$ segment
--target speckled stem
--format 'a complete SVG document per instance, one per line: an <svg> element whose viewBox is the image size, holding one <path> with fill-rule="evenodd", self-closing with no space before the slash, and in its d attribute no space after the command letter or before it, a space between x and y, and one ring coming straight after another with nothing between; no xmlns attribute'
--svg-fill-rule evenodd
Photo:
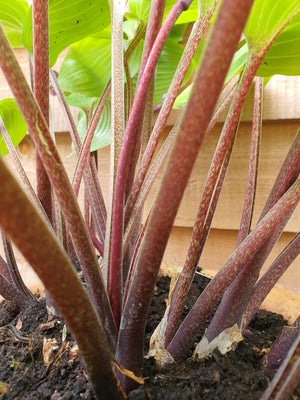
<svg viewBox="0 0 300 400"><path fill-rule="evenodd" d="M124 136L117 171L113 207L112 231L111 242L110 271L109 277L110 281L110 298L112 306L115 311L116 320L118 324L120 320L121 294L121 280L123 224L125 193L131 158L134 147L137 132L143 120L143 114L144 106L149 86L161 52L171 30L180 14L185 10L184 5L178 0L167 17L161 29L153 46L147 62L138 88L136 94Z"/></svg>
<svg viewBox="0 0 300 400"><path fill-rule="evenodd" d="M272 234L275 228L281 225L285 217L299 201L300 197L300 178L294 184L257 225L254 229L240 245L230 257L199 297L189 313L181 325L167 349L171 353L175 360L182 358L192 343L196 334L205 321L217 301L224 293L227 288L249 260L253 259L258 250Z"/></svg>
<svg viewBox="0 0 300 400"><path fill-rule="evenodd" d="M257 77L255 80L255 87L252 132L248 172L248 178L243 211L237 241L237 246L241 243L248 234L250 230L252 219L256 189L259 156L261 132L262 128L262 117L263 95L263 78Z"/></svg>
<svg viewBox="0 0 300 400"><path fill-rule="evenodd" d="M111 8L111 135L110 158L110 167L109 194L107 208L107 218L104 248L103 268L102 269L109 293L110 303L111 303L116 324L119 324L121 305L122 274L118 271L112 271L110 266L111 250L114 246L112 236L112 226L115 217L113 211L113 204L115 197L115 190L117 170L124 133L125 127L124 85L124 69L123 26L123 19L125 11L125 0L115 1L110 0ZM111 290L112 280L114 281L116 290L116 296ZM118 228L122 230L122 225Z"/></svg>
<svg viewBox="0 0 300 400"><path fill-rule="evenodd" d="M34 94L48 126L49 126L49 34L48 11L48 0L33 0L32 4L33 32L33 78ZM37 185L37 194L44 209L48 217L49 221L52 221L52 192L50 182L42 161L37 151L36 152L36 163Z"/></svg>
<svg viewBox="0 0 300 400"><path fill-rule="evenodd" d="M281 223L275 226L272 233L263 244L254 254L253 248L251 251L253 255L244 265L240 273L232 283L224 295L211 323L206 332L206 336L209 341L215 338L221 332L225 329L230 327L237 323L240 328L242 324L244 311L252 295L253 287L258 278L260 270L284 228L294 209L292 207L284 217ZM261 217L270 210L270 207L276 203L295 181L299 175L300 167L299 133L293 143L280 171L263 212Z"/></svg>
<svg viewBox="0 0 300 400"><path fill-rule="evenodd" d="M267 389L264 393L260 400L284 400L289 399L292 395L294 390L299 382L300 370L300 333L293 344L284 361L280 368L278 370L271 383Z"/></svg>
<svg viewBox="0 0 300 400"><path fill-rule="evenodd" d="M166 97L154 126L150 139L139 166L138 172L126 204L125 221L125 228L129 222L129 221L138 196L152 160L164 127L166 123L179 90L181 86L189 66L205 29L215 8L216 4L204 15L202 15L197 19L187 44L185 48L180 62L172 81Z"/></svg>
<svg viewBox="0 0 300 400"><path fill-rule="evenodd" d="M52 139L46 122L35 100L6 37L0 25L0 66L10 86L19 108L27 125L51 182L52 187L60 204L74 247L82 268L88 291L94 304L113 347L116 332L112 314L97 260L94 249L69 180L60 158L58 151Z"/></svg>
<svg viewBox="0 0 300 400"><path fill-rule="evenodd" d="M7 235L11 238L42 281L64 317L78 345L97 399L118 400L123 398L112 370L113 355L104 330L100 322L99 318L68 257L54 235L47 222L36 209L2 160L0 160L0 225Z"/></svg>
<svg viewBox="0 0 300 400"><path fill-rule="evenodd" d="M175 142L166 167L159 192L156 197L145 233L142 239L132 276L132 282L122 316L117 353L118 360L122 365L138 374L142 365L143 355L143 341L146 318L164 251L181 199L199 150L202 144L208 124L212 116L234 53L252 4L251 0L241 2L236 0L225 0L221 6L210 39L203 55L188 104ZM134 347L136 352L128 351ZM204 97L203 93L210 94Z"/></svg>

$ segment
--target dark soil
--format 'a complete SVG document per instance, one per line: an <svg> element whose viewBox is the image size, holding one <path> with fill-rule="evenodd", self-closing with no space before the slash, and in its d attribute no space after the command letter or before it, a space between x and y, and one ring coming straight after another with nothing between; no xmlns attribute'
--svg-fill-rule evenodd
<svg viewBox="0 0 300 400"><path fill-rule="evenodd" d="M0 303L0 400L18 399L23 400L72 400L79 399L94 400L86 375L75 350L70 334L66 335L64 342L62 342L64 322L60 319L48 320L44 300L30 301L25 309L18 314L9 302ZM285 322L281 316L260 310L249 326L249 332L245 335L245 339L236 349L225 356L215 353L212 358L200 363L187 360L173 365L163 371L158 371L152 359L145 359L144 370L145 384L130 394L130 400L163 399L204 399L252 400L259 399L269 383L270 377L261 367L261 361L265 353L275 339ZM151 335L163 314L169 286L169 278L159 278L149 316L146 331L146 347ZM207 283L207 279L197 274L197 279L188 297L188 303L185 310L185 314ZM43 358L43 338L50 339L56 338L57 343L52 352L49 365L45 365ZM2 383L7 384L8 392L3 394ZM300 393L295 392L292 400L299 399Z"/></svg>

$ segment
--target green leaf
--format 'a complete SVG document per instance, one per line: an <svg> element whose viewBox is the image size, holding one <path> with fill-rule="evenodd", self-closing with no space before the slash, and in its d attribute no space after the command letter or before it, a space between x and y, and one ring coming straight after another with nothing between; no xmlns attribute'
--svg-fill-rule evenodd
<svg viewBox="0 0 300 400"><path fill-rule="evenodd" d="M83 96L75 93L71 93L67 95L66 96L67 101L70 106L80 108L83 110L84 110L88 111L92 106L94 104L100 99L95 97L91 97Z"/></svg>
<svg viewBox="0 0 300 400"><path fill-rule="evenodd" d="M11 98L6 98L0 102L0 114L7 131L15 147L18 145L25 135L27 131L27 126L17 105L15 99ZM0 153L2 157L9 153L4 140L0 135Z"/></svg>
<svg viewBox="0 0 300 400"><path fill-rule="evenodd" d="M107 146L110 144L111 116L110 104L111 103L107 102L104 108L99 121L92 140L91 147L91 152ZM77 127L79 135L83 142L87 129L86 124L86 114L81 110L79 110L78 117L78 125Z"/></svg>
<svg viewBox="0 0 300 400"><path fill-rule="evenodd" d="M180 42L184 37L184 35L188 26L188 23L184 24L178 24L173 27L170 33L169 37L178 42Z"/></svg>
<svg viewBox="0 0 300 400"><path fill-rule="evenodd" d="M102 39L94 36L82 40L72 45L61 67L58 80L63 91L75 93L91 97L100 97L111 76L110 65L111 67L111 43L110 39ZM142 51L143 43L141 42L134 50L129 60L129 64L130 72L132 77L138 73Z"/></svg>
<svg viewBox="0 0 300 400"><path fill-rule="evenodd" d="M187 103L190 96L193 85L191 84L180 93L177 97L174 103L173 108L176 109L183 109Z"/></svg>
<svg viewBox="0 0 300 400"><path fill-rule="evenodd" d="M199 9L203 12L201 13L205 13L214 6L214 3L216 3L216 0L198 0L199 5ZM218 3L218 0L217 1Z"/></svg>
<svg viewBox="0 0 300 400"><path fill-rule="evenodd" d="M168 91L169 87L182 55L184 49L182 45L171 39L167 39L167 40L160 57L158 63L156 75L155 89L154 104L160 103L164 94ZM191 65L187 73L185 78L184 83L190 78L193 70L193 65Z"/></svg>
<svg viewBox="0 0 300 400"><path fill-rule="evenodd" d="M194 0L186 11L182 12L177 21L176 20L176 24L179 24L193 22L197 20L199 14L198 7L198 2ZM164 20L176 2L176 0L166 0L166 3L164 13Z"/></svg>
<svg viewBox="0 0 300 400"><path fill-rule="evenodd" d="M235 76L239 74L240 74L246 63L248 56L248 47L247 43L244 43L244 44L240 49L236 51L232 60L231 65L227 74L224 84L225 85Z"/></svg>
<svg viewBox="0 0 300 400"><path fill-rule="evenodd" d="M138 74L140 67L140 65L142 54L144 42L143 40L141 41L140 41L134 50L132 54L129 59L128 63L131 77L133 78L134 77Z"/></svg>
<svg viewBox="0 0 300 400"><path fill-rule="evenodd" d="M58 80L63 91L68 92L75 93L90 97L100 97L110 77L110 39L103 39L97 34L82 40L72 45L61 67ZM159 103L163 95L168 89L183 52L183 46L179 44L176 40L168 39L159 60L156 76L155 102ZM132 77L136 76L139 68L143 42L140 42L130 58L129 61L130 72ZM193 69L193 64L189 70L185 82L189 79Z"/></svg>
<svg viewBox="0 0 300 400"><path fill-rule="evenodd" d="M92 34L100 31L110 24L110 17L108 0L76 0L72 1L56 0L49 0L49 30L50 52L50 66L54 65L59 54L68 46ZM23 43L31 55L32 53L32 13L29 12L24 25L23 34Z"/></svg>
<svg viewBox="0 0 300 400"><path fill-rule="evenodd" d="M0 21L7 36L10 42L13 47L22 47L22 31L24 23L29 7L26 1L18 0L0 0Z"/></svg>
<svg viewBox="0 0 300 400"><path fill-rule="evenodd" d="M130 12L128 15L131 19L135 17L141 20L146 22L148 20L150 8L151 0L129 0L129 4ZM176 22L176 24L180 24L184 23L193 22L198 18L198 8L197 1L193 1L188 10L184 11L180 16ZM177 0L166 0L166 3L164 13L164 20L168 14Z"/></svg>
<svg viewBox="0 0 300 400"><path fill-rule="evenodd" d="M226 77L224 84L225 85L235 76L241 73L242 69L243 69L248 57L248 47L246 42L240 48L235 54L232 60L232 62ZM173 108L178 109L183 109L188 101L192 89L192 85L189 85L176 99Z"/></svg>
<svg viewBox="0 0 300 400"><path fill-rule="evenodd" d="M111 43L109 39L101 39L94 37L89 37L72 45L60 69L58 81L63 91L72 92L91 97L100 97L104 89L110 78L111 54Z"/></svg>
<svg viewBox="0 0 300 400"><path fill-rule="evenodd" d="M148 19L150 8L151 0L129 0L129 4L130 12L132 18L134 16L143 21L147 21Z"/></svg>
<svg viewBox="0 0 300 400"><path fill-rule="evenodd" d="M262 76L269 76L277 74L294 76L300 74L300 14L298 14L287 26L278 37L272 45L265 57L258 71L257 75Z"/></svg>
<svg viewBox="0 0 300 400"><path fill-rule="evenodd" d="M133 20L128 20L124 21L123 26L123 33L124 41L128 43L128 44L133 40L135 36L139 25L140 25L138 21L135 19Z"/></svg>
<svg viewBox="0 0 300 400"><path fill-rule="evenodd" d="M249 49L253 52L259 52L266 48L273 41L277 35L287 24L300 10L300 0L288 0L290 1L282 0L256 0L253 6L244 31L248 43Z"/></svg>

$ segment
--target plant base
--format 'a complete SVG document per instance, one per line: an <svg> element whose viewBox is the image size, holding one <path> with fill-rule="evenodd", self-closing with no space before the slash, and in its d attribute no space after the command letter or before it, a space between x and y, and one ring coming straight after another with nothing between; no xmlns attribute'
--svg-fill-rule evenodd
<svg viewBox="0 0 300 400"><path fill-rule="evenodd" d="M64 322L60 319L48 321L44 300L28 302L28 307L19 314L14 311L10 303L4 302L0 305L0 381L8 385L8 392L0 395L0 400L40 400L73 400L77 399L94 400L86 375L74 348L71 337L68 333L63 346L62 342ZM266 388L271 378L261 366L261 360L275 339L285 321L282 316L261 309L251 323L243 341L237 347L236 351L232 351L223 356L215 352L213 357L199 363L188 360L194 350L191 349L185 361L171 365L165 370L158 370L153 359L145 359L144 372L145 384L130 394L130 400L181 399L227 399L252 400L259 399ZM145 338L145 354L147 353L150 336L162 317L169 288L169 277L160 277L150 309ZM197 275L188 298L189 303L185 309L185 314L208 282L202 275ZM49 349L50 364L44 365L45 351L44 339L57 339L51 356L51 344ZM3 325L16 328L16 330L2 329ZM300 396L299 385L294 396ZM29 337L29 341L22 341L21 337ZM204 332L200 332L198 340Z"/></svg>

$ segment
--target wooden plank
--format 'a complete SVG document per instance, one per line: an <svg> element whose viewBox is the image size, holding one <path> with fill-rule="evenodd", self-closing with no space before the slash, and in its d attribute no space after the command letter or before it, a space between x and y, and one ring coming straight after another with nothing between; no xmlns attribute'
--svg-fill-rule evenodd
<svg viewBox="0 0 300 400"><path fill-rule="evenodd" d="M213 228L220 229L238 229L243 205L243 199L247 177L248 152L250 140L250 125L242 122L233 153L231 162L219 203L213 222ZM274 182L284 157L292 141L298 126L297 122L279 123L264 123L261 151L261 159L258 178L258 185L254 216L254 221L256 222ZM205 141L198 157L175 221L175 226L189 227L193 226L210 161L218 139L220 127L217 127ZM64 163L71 178L76 158L71 149L71 141L67 133L60 133L55 136ZM105 199L108 199L109 175L109 146L98 151L99 176ZM18 148L21 159L31 179L35 182L35 173L33 147L28 136ZM286 226L286 231L297 232L300 225L300 206L298 206L291 219ZM162 173L160 173L146 203L146 213L150 208L155 194L160 184ZM9 161L9 154L5 159ZM274 136L276 131L276 141Z"/></svg>
<svg viewBox="0 0 300 400"><path fill-rule="evenodd" d="M237 231L233 230L212 229L210 233L200 261L199 266L211 276L215 275L230 256L235 249L237 236ZM185 261L192 231L192 228L182 227L173 227L171 235L163 258L162 265L167 266L173 271L183 266ZM300 296L300 256L298 256L276 285L278 288L283 289ZM283 233L267 260L263 268L263 272L280 253L295 235L290 233Z"/></svg>
<svg viewBox="0 0 300 400"><path fill-rule="evenodd" d="M238 229L243 205L243 199L247 177L248 152L250 140L250 125L242 122L235 145L230 166L213 222L213 228L220 229ZM297 122L279 123L264 123L261 151L261 159L258 178L258 186L253 221L256 222L274 182L284 157L292 141L298 126ZM175 226L189 227L193 226L210 162L221 127L217 127L205 141L198 157L175 221ZM76 155L72 154L70 137L66 132L55 135L62 158L70 177L72 177ZM99 176L105 199L108 199L109 175L109 146L98 151ZM28 136L18 148L21 159L33 182L35 182L35 173L33 147ZM300 207L299 205L285 228L286 231L297 232L300 225ZM146 213L150 208L155 194L160 184L162 173L160 173L146 203ZM9 154L5 159L9 161Z"/></svg>
<svg viewBox="0 0 300 400"><path fill-rule="evenodd" d="M263 120L280 120L299 119L300 115L300 76L292 76L274 75L264 88L263 111ZM242 121L252 121L254 91L254 87L252 86L245 102L242 113L241 118ZM181 114L181 110L173 110L168 120L168 125L173 125ZM227 111L225 111L220 118L220 122L224 121L226 117Z"/></svg>
<svg viewBox="0 0 300 400"><path fill-rule="evenodd" d="M259 171L257 196L254 214L254 221L256 221L262 208L299 125L300 108L300 77L282 77L278 76L272 78L265 89L263 134L261 149L261 159ZM243 205L243 197L245 189L251 126L247 121L251 120L252 106L251 92L244 108L243 119L235 145L230 166L213 223L213 228L200 264L207 270L216 271L227 259L235 247L236 234ZM192 227L199 203L210 161L218 139L221 128L220 123L206 139L200 152L185 193L183 201L178 213L170 240L164 258L164 263L177 266L183 264ZM51 98L56 132L56 138L60 153L70 178L74 170L75 154L72 155L70 138L66 132L67 127L56 98ZM300 295L299 274L300 263L299 256L277 286L283 288ZM33 146L27 136L18 148L21 159L31 180L35 182L35 172ZM109 147L99 150L99 175L105 198L107 199L109 183ZM300 224L300 207L299 205L274 251L274 255L278 253L292 236L292 232L298 232ZM9 88L0 70L0 100L10 95ZM16 52L22 68L28 77L27 59L26 52L17 48ZM146 205L147 212L161 179L160 173ZM172 123L179 114L176 110L169 119L168 124ZM12 165L8 155L5 160ZM79 200L82 205L82 192ZM28 281L32 282L34 278L30 277ZM26 263L21 260L21 265Z"/></svg>
<svg viewBox="0 0 300 400"><path fill-rule="evenodd" d="M264 90L264 99L263 120L297 119L300 115L300 76L296 76L292 77L288 76L276 75L271 78ZM53 122L54 130L57 132L67 131L68 127L58 101L56 97L51 96L51 103L52 113L55 117ZM28 79L29 74L27 54L26 50L18 47L15 51L16 56L25 75ZM252 88L245 103L242 115L242 120L247 121L252 121L253 95L253 88ZM0 100L7 97L11 97L11 92L0 69ZM181 113L181 110L173 110L168 120L168 126L173 125ZM53 68L58 72L64 58L67 53L68 49L62 52ZM77 113L76 109L72 108L73 115L76 119ZM220 120L222 122L225 118L225 112Z"/></svg>
<svg viewBox="0 0 300 400"><path fill-rule="evenodd" d="M243 206L247 177L249 150L251 134L251 125L244 121L240 126L238 135L235 143L229 168L213 222L213 227L220 229L238 229ZM297 121L272 121L263 123L263 130L260 157L257 192L253 218L255 223L258 218L283 162L285 156L289 149L299 125ZM193 226L195 217L197 212L210 163L221 131L221 125L218 125L208 136L205 140L198 156L176 218L175 225L189 227ZM298 206L285 229L292 232L298 232L300 224L300 206ZM146 209L150 209L153 199L162 177L162 173L159 173L157 180L146 204Z"/></svg>
<svg viewBox="0 0 300 400"><path fill-rule="evenodd" d="M33 144L28 134L19 145L17 148L18 154L24 168L34 188L36 187L35 157L35 153ZM72 182L73 174L75 169L76 161L76 154L72 152L71 141L70 137L68 133L61 134L56 134L56 141L60 156L65 167L70 180ZM16 171L15 167L9 154L3 158L8 165L14 173L18 180L19 178L18 174ZM79 193L79 204L83 207L83 191L82 186Z"/></svg>
<svg viewBox="0 0 300 400"><path fill-rule="evenodd" d="M54 131L59 132L68 131L69 127L66 121L59 102L57 96L50 95L50 103L52 123ZM21 48L15 49L15 53L21 68L28 82L29 82L29 67L27 54L26 50ZM0 68L0 100L4 99L8 97L13 97L13 96L4 76ZM67 52L65 49L60 56L57 62L53 68L58 72L62 63L63 59ZM76 121L78 111L73 107L71 107L71 112Z"/></svg>
<svg viewBox="0 0 300 400"><path fill-rule="evenodd" d="M227 193L220 206L220 210L214 226L226 226L228 229L213 229L209 238L199 266L211 272L216 272L231 254L235 247L237 231L230 229L235 217L236 209L231 206L239 200L238 185L232 183L227 190ZM190 225L174 226L163 260L164 265L180 266L184 263L192 229ZM76 157L71 150L71 142L68 133L56 134L56 139L62 159L71 179ZM300 263L299 256L277 285L300 296L299 274ZM33 146L28 135L18 147L20 157L31 180L35 183L34 155ZM275 178L274 171L276 162L279 168L283 144L286 137L279 136L276 141L271 149L272 156L264 167L263 172L271 183ZM99 174L105 197L107 199L108 191L109 169L108 165L109 155L109 147L99 151ZM180 210L176 223L191 222L191 197L196 191L199 177L193 176L186 192L189 198L185 200L187 209L182 217ZM41 287L39 282L25 262L22 256L18 253L18 262L31 287ZM275 257L286 245L294 234L288 232L283 234L271 257ZM236 164L231 172L240 175L241 169L241 163L243 151L239 151L235 160ZM200 168L206 157L210 159L207 148L199 159L200 164L196 169ZM293 131L294 125L285 124L284 132L289 136L288 132ZM4 160L13 167L9 155ZM268 190L262 190L262 197L267 195ZM270 133L273 133L273 125L269 123ZM80 196L80 204L84 203L81 191ZM241 138L246 141L246 134L242 133ZM264 189L267 184L265 182L261 184ZM298 229L299 225L294 224L294 228ZM228 197L233 195L233 201ZM185 220L184 215L189 215ZM299 219L299 213L295 216Z"/></svg>
<svg viewBox="0 0 300 400"><path fill-rule="evenodd" d="M282 277L266 299L261 307L270 310L275 310L274 305L275 300L276 311L282 314L292 323L299 314L300 306L299 298L300 294L299 276L300 264L300 257L298 257ZM202 257L200 261L200 265L208 275L214 276L219 269L231 254L234 249L237 235L236 231L216 230L212 230ZM179 271L184 263L185 259L191 232L191 228L178 228L174 227L163 259L162 267L162 271L172 273ZM39 291L43 291L43 285L26 261L20 252L16 248L15 252L19 268L23 278L28 287L34 292ZM291 234L285 233L280 239L270 257L265 264L268 265L271 261L285 246L291 238ZM0 253L3 254L2 245L0 245Z"/></svg>
<svg viewBox="0 0 300 400"><path fill-rule="evenodd" d="M275 312L282 315L287 321L291 326L300 315L300 297L286 291L275 286L268 295L262 304L260 308Z"/></svg>

